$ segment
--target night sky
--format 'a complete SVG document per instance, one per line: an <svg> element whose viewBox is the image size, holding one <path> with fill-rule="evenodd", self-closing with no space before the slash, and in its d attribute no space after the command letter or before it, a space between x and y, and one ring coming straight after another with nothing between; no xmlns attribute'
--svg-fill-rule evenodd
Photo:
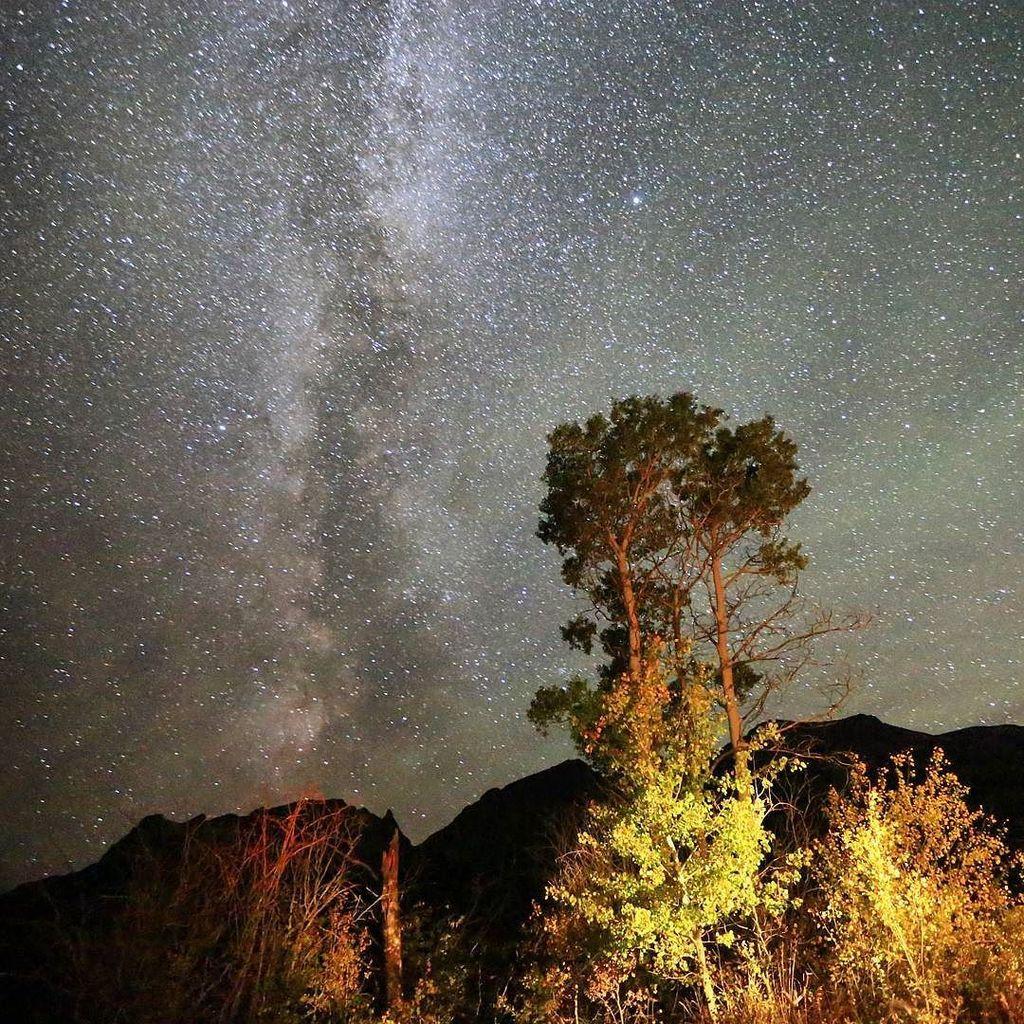
<svg viewBox="0 0 1024 1024"><path fill-rule="evenodd" d="M557 633L573 604L558 577L558 558L534 537L547 430L628 394L687 390L744 418L772 411L797 439L814 491L792 525L813 558L806 591L841 607L874 611L877 623L848 648L862 683L849 707L927 730L1024 719L1024 7L1019 3L687 3L676 0L139 1L12 0L3 4L0 56L0 711L5 759L0 797L0 884L87 862L149 811L181 818L281 801L311 788L395 813L417 839L483 791L569 754L562 741L538 739L523 716L532 692L580 667ZM782 710L812 706L803 689Z"/></svg>

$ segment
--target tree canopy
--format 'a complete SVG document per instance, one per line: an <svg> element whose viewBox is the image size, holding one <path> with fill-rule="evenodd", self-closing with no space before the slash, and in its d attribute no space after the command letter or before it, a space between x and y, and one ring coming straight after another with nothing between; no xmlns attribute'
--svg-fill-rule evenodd
<svg viewBox="0 0 1024 1024"><path fill-rule="evenodd" d="M700 660L711 660L742 786L746 781L743 701L759 711L769 693L811 660L811 644L820 635L860 624L856 617L840 621L807 605L798 592L798 578L808 561L800 546L786 535L786 518L811 493L807 480L799 474L796 443L768 416L733 426L721 409L701 404L687 391L668 396L633 396L613 403L609 413L561 424L550 435L538 536L562 555L562 579L589 603L561 629L566 642L590 654L597 638L605 655L596 692L583 680L539 691L530 716L541 728L552 721L583 721L594 714L595 701L623 672L639 684L646 646L656 640L669 644L680 679Z"/></svg>

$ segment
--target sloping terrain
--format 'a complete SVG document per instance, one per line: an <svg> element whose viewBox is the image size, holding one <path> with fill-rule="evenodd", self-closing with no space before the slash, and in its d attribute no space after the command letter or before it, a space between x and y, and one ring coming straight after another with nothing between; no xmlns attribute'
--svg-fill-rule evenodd
<svg viewBox="0 0 1024 1024"><path fill-rule="evenodd" d="M410 914L430 931L456 919L466 923L483 970L498 978L511 972L533 903L541 897L560 850L571 841L582 809L599 791L598 779L583 761L570 760L485 794L415 848L401 836L402 895ZM121 910L138 872L166 873L171 878L191 845L226 843L260 812L244 817L228 815L176 823L158 815L148 816L93 865L74 873L30 882L0 896L0 999L8 1020L44 1022L67 1020L68 993L52 970L63 935L101 925ZM853 757L876 769L894 754L908 750L921 765L941 746L953 771L970 787L972 801L1006 823L1011 846L1024 849L1024 726L977 726L935 736L889 725L871 716L858 715L834 721L796 726L785 734L787 747L805 756L807 770L792 782L791 797L807 830L821 827L820 807L830 787L843 785ZM398 826L391 814L381 818L336 799L327 806L345 812L346 827L355 833L354 858L360 883L371 896L378 891L381 854ZM270 816L285 817L288 807L268 811Z"/></svg>

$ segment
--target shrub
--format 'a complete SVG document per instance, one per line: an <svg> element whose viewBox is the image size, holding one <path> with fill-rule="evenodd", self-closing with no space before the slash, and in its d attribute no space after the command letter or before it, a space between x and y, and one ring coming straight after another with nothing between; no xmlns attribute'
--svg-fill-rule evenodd
<svg viewBox="0 0 1024 1024"><path fill-rule="evenodd" d="M84 1024L128 1020L136 1024L211 1024L225 1022L353 1022L369 1018L364 991L369 940L361 924L363 904L352 873L357 836L347 809L307 798L280 814L263 810L240 824L234 836L191 841L176 866L156 858L140 858L121 909L111 914L104 928L88 927L68 941L71 988L79 996L73 1019Z"/></svg>
<svg viewBox="0 0 1024 1024"><path fill-rule="evenodd" d="M638 679L625 674L618 683L587 695L584 715L566 715L585 751L599 753L609 782L608 798L591 806L586 822L548 889L543 924L547 939L548 966L533 977L533 1008L537 1018L578 1017L581 1005L598 1019L626 1021L647 1019L653 1008L676 1004L698 992L713 1018L719 1007L718 959L739 956L757 936L761 917L778 914L786 902L785 876L764 870L771 843L766 825L768 776L760 777L751 789L738 786L732 770L715 773L721 717L708 683L712 670L699 664L678 665L671 679L659 645L653 645ZM766 771L774 775L786 765L774 759Z"/></svg>
<svg viewBox="0 0 1024 1024"><path fill-rule="evenodd" d="M829 833L815 848L820 895L817 918L826 942L826 963L831 982L845 993L858 1021L927 1024L1023 1019L1013 1013L1024 984L1021 910L1008 885L1009 858L1004 839L991 820L966 804L967 790L947 768L942 752L936 753L917 783L911 755L898 756L877 785L872 785L863 767L856 769L848 795L832 794L828 809Z"/></svg>

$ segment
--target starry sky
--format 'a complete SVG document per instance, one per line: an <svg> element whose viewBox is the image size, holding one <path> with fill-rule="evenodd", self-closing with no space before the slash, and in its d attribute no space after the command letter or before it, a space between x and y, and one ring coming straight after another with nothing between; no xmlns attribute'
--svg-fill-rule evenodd
<svg viewBox="0 0 1024 1024"><path fill-rule="evenodd" d="M281 801L313 788L395 813L417 839L485 790L568 755L564 741L538 738L523 717L532 691L580 668L557 634L573 605L558 577L558 558L534 537L547 430L628 394L688 390L745 418L772 411L797 439L814 491L792 524L814 560L804 580L809 595L877 615L847 653L862 679L850 707L927 730L1024 719L1024 129L1024 7L1019 3L550 0L10 0L0 14L0 708L6 762L0 796L0 884L84 864L149 811L184 817ZM807 709L810 695L795 691L783 711Z"/></svg>

